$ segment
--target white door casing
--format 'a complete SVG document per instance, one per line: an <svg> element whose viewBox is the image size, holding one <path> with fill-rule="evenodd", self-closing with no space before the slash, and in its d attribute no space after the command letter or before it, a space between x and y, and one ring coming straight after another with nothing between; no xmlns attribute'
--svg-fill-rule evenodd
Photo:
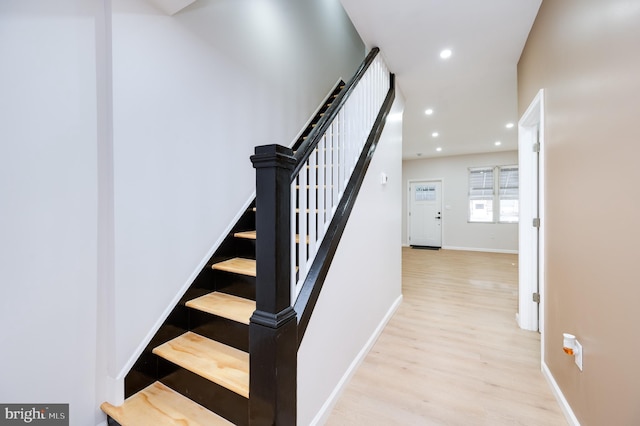
<svg viewBox="0 0 640 426"><path fill-rule="evenodd" d="M409 227L408 236L410 245L415 246L442 247L442 181L438 180L430 180L426 181L409 181L409 204L408 208L409 214Z"/></svg>
<svg viewBox="0 0 640 426"><path fill-rule="evenodd" d="M519 152L520 199L519 242L519 290L518 323L521 328L534 331L538 330L543 334L544 326L544 185L544 91L540 90L520 120L518 126ZM540 302L534 302L533 293L539 294ZM535 218L539 219L539 227L534 226Z"/></svg>

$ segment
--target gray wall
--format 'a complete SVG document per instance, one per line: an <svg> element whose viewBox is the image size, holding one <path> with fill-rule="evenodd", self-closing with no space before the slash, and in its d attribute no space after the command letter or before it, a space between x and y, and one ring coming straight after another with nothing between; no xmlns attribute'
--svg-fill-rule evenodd
<svg viewBox="0 0 640 426"><path fill-rule="evenodd" d="M638 283L638 242L640 238L638 188L640 176L637 160L640 155L638 117L640 109L640 58L638 47L640 40L640 4L635 0L544 0L518 65L519 110L522 115L540 88L545 88L545 210L541 219L546 223L544 254L546 266L544 360L581 425L640 425L640 371L637 360L640 349L640 330L636 316L640 290ZM562 332L574 333L583 346L583 372L579 371L572 358L562 351Z"/></svg>
<svg viewBox="0 0 640 426"><path fill-rule="evenodd" d="M403 161L403 200L402 205L403 217L403 244L408 245L408 203L407 198L409 187L409 181L422 180L442 180L443 207L442 224L442 240L443 248L516 253L518 249L518 224L468 223L468 168L473 167L511 165L518 164L518 156L516 151L506 151L493 153L442 157Z"/></svg>

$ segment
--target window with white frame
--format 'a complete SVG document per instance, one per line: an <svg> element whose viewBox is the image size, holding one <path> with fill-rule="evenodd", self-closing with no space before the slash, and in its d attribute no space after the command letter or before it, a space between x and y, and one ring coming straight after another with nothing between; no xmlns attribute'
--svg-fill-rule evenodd
<svg viewBox="0 0 640 426"><path fill-rule="evenodd" d="M494 188L494 168L490 167L486 168L477 168L469 169L469 222L494 222L493 205L494 197L495 193Z"/></svg>
<svg viewBox="0 0 640 426"><path fill-rule="evenodd" d="M518 166L504 166L499 168L499 192L498 196L499 210L499 216L498 221L505 223L517 223L519 216L519 183Z"/></svg>
<svg viewBox="0 0 640 426"><path fill-rule="evenodd" d="M497 166L493 167L469 168L469 222L490 223L518 223L519 209L519 189L518 166Z"/></svg>

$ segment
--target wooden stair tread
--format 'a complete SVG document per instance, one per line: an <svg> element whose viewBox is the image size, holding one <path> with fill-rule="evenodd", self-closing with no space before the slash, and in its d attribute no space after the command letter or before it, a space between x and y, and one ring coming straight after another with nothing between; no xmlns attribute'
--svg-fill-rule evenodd
<svg viewBox="0 0 640 426"><path fill-rule="evenodd" d="M244 231L234 234L235 237L239 238L254 239L254 241L257 237L256 236L256 231L254 230L252 231ZM299 234L296 234L296 243L300 243L300 238ZM307 236L306 239L306 243L309 244L309 236ZM308 213L308 208L307 211Z"/></svg>
<svg viewBox="0 0 640 426"><path fill-rule="evenodd" d="M185 306L192 308L248 325L251 316L256 309L256 305L255 301L224 293L218 292L212 292L187 302Z"/></svg>
<svg viewBox="0 0 640 426"><path fill-rule="evenodd" d="M298 234L296 234L296 243L299 244L300 242L300 235ZM307 234L306 239L306 244L309 244L309 237Z"/></svg>
<svg viewBox="0 0 640 426"><path fill-rule="evenodd" d="M234 235L234 237L239 238L256 240L256 231L254 230L250 231L246 231L236 232Z"/></svg>
<svg viewBox="0 0 640 426"><path fill-rule="evenodd" d="M296 208L296 213L300 213L300 209L298 208ZM306 210L305 208L305 212L308 213L311 211L307 208ZM254 206L253 211L256 212L257 212L257 210ZM317 209L315 209L315 213L317 213L320 211Z"/></svg>
<svg viewBox="0 0 640 426"><path fill-rule="evenodd" d="M114 406L106 401L100 406L104 412L123 426L138 426L142 425L167 426L201 426L234 425L232 423L159 382L155 382L144 389L128 398L121 406Z"/></svg>
<svg viewBox="0 0 640 426"><path fill-rule="evenodd" d="M153 353L190 371L222 386L246 398L249 396L249 354L245 352L191 332L186 333L153 349Z"/></svg>
<svg viewBox="0 0 640 426"><path fill-rule="evenodd" d="M212 269L235 273L243 275L251 276L256 277L256 261L253 259L237 258L234 258L221 262L216 263L212 265Z"/></svg>

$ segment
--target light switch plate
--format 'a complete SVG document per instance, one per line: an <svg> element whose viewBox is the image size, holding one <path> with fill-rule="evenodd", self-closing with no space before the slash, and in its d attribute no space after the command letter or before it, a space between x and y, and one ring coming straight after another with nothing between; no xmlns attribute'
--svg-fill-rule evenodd
<svg viewBox="0 0 640 426"><path fill-rule="evenodd" d="M583 369L583 349L581 344L576 340L575 344L577 350L575 354L575 362L581 372Z"/></svg>

